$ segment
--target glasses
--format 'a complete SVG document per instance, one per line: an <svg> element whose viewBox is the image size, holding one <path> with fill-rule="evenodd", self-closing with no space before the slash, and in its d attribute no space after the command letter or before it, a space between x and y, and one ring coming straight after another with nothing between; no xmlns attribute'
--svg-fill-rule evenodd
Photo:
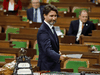
<svg viewBox="0 0 100 75"><path fill-rule="evenodd" d="M39 4L39 2L32 2L32 4Z"/></svg>

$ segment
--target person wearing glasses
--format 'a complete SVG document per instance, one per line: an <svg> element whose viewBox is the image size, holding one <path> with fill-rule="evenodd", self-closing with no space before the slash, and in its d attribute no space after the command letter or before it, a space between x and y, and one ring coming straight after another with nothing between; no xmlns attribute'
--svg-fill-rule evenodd
<svg viewBox="0 0 100 75"><path fill-rule="evenodd" d="M32 2L32 8L28 9L27 12L27 19L29 19L29 21L37 22L38 23L42 23L44 19L43 16L43 10L44 6L40 6L40 1L38 0L34 0L30 1Z"/></svg>

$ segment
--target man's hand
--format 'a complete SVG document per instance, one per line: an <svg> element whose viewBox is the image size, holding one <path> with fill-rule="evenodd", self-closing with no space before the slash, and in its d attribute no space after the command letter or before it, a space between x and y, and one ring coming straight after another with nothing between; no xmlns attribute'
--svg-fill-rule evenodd
<svg viewBox="0 0 100 75"><path fill-rule="evenodd" d="M60 57L60 61L61 59L62 61L67 57L65 55L61 55Z"/></svg>

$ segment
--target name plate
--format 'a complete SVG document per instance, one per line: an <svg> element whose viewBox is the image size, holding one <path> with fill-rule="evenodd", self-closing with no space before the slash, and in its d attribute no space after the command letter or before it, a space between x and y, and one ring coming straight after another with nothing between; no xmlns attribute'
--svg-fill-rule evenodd
<svg viewBox="0 0 100 75"><path fill-rule="evenodd" d="M17 72L17 74L32 74L32 73L30 69L18 69Z"/></svg>
<svg viewBox="0 0 100 75"><path fill-rule="evenodd" d="M26 68L30 67L30 64L28 63L19 63L18 66L18 68Z"/></svg>

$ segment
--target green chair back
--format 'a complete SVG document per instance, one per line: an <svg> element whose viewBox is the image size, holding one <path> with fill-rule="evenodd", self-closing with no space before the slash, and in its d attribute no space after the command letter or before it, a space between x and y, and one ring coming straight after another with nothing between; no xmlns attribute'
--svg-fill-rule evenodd
<svg viewBox="0 0 100 75"><path fill-rule="evenodd" d="M95 46L98 50L99 52L100 50L100 45L91 45L91 47Z"/></svg>
<svg viewBox="0 0 100 75"><path fill-rule="evenodd" d="M6 56L2 55L2 57L0 54L0 62L5 62L5 59L8 58L15 58L12 56Z"/></svg>
<svg viewBox="0 0 100 75"><path fill-rule="evenodd" d="M23 17L22 20L23 21L27 22L28 18L27 20L27 17Z"/></svg>
<svg viewBox="0 0 100 75"><path fill-rule="evenodd" d="M20 33L16 31L19 31L19 28L8 28L6 32L6 39L4 40L8 41L8 33L14 33L18 34Z"/></svg>
<svg viewBox="0 0 100 75"><path fill-rule="evenodd" d="M27 42L16 41L11 41L13 42L11 43L16 45L12 47L14 48L27 48Z"/></svg>
<svg viewBox="0 0 100 75"><path fill-rule="evenodd" d="M61 31L64 35L64 30L62 30Z"/></svg>
<svg viewBox="0 0 100 75"><path fill-rule="evenodd" d="M3 2L3 0L0 0L1 1Z"/></svg>
<svg viewBox="0 0 100 75"><path fill-rule="evenodd" d="M49 0L49 4L52 2L59 2L59 0Z"/></svg>
<svg viewBox="0 0 100 75"><path fill-rule="evenodd" d="M87 10L89 9L83 8L81 9L76 9L75 8L74 13L76 13L76 17L78 18L79 16L79 12L83 10L89 11Z"/></svg>
<svg viewBox="0 0 100 75"><path fill-rule="evenodd" d="M36 55L39 55L39 51L38 44L36 44L35 47L36 51Z"/></svg>
<svg viewBox="0 0 100 75"><path fill-rule="evenodd" d="M91 20L94 24L99 23L99 19L90 19L90 22Z"/></svg>
<svg viewBox="0 0 100 75"><path fill-rule="evenodd" d="M68 11L68 9L66 8L58 8L58 11Z"/></svg>
<svg viewBox="0 0 100 75"><path fill-rule="evenodd" d="M74 72L74 73L78 73L78 68L81 67L87 67L87 65L86 61L68 61L67 65L66 63L66 68L72 68Z"/></svg>

